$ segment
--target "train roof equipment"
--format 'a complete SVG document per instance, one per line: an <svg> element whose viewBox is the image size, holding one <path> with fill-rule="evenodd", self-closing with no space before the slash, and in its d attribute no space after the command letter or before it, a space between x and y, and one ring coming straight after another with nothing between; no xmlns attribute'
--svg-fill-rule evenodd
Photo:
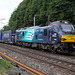
<svg viewBox="0 0 75 75"><path fill-rule="evenodd" d="M70 24L70 22L68 21L63 20L59 20L59 21L52 22L50 25L56 25L59 24L57 25L64 24Z"/></svg>

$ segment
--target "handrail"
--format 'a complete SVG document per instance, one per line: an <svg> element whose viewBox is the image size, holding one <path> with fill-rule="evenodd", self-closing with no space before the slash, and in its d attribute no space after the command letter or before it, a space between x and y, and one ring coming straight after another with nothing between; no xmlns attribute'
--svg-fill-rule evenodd
<svg viewBox="0 0 75 75"><path fill-rule="evenodd" d="M12 58L1 52L0 51L0 55L14 62L20 67L25 70L35 75L46 75L46 74L39 71L35 69L24 64Z"/></svg>

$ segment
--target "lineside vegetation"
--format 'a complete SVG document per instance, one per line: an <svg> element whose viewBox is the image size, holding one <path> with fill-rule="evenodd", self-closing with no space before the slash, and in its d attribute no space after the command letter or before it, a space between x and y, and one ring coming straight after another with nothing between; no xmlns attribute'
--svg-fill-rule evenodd
<svg viewBox="0 0 75 75"><path fill-rule="evenodd" d="M2 31L15 29L20 28L31 26L33 26L33 17L35 14L39 16L36 17L36 25L43 24L43 25L47 25L48 20L51 20L53 22L54 21L61 20L65 20L69 21L74 24L75 24L75 0L22 0L24 1L20 3L18 7L18 8L15 9L11 16L9 21L9 25L8 26L4 26L2 30Z"/></svg>
<svg viewBox="0 0 75 75"><path fill-rule="evenodd" d="M6 72L7 74L10 69L13 70L15 69L13 65L10 63L12 62L10 62L5 59L0 59L0 74L5 75L6 75Z"/></svg>

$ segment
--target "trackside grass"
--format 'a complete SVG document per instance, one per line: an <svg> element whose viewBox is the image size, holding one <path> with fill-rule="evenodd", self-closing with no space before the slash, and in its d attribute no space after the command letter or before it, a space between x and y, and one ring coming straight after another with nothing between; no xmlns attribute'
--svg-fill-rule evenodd
<svg viewBox="0 0 75 75"><path fill-rule="evenodd" d="M10 62L5 59L0 59L0 74L5 75L9 73L7 72L11 69L14 70L15 69L13 65L10 63L12 62Z"/></svg>

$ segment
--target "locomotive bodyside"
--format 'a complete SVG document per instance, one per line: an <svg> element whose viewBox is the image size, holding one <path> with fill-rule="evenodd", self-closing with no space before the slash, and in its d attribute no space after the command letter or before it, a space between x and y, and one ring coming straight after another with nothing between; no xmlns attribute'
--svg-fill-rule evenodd
<svg viewBox="0 0 75 75"><path fill-rule="evenodd" d="M39 43L47 43L48 37L47 33L48 35L48 27L40 27L38 28L32 28L23 30L17 31L17 35L16 33L18 39L16 40L21 42L23 42L21 41L26 42Z"/></svg>

